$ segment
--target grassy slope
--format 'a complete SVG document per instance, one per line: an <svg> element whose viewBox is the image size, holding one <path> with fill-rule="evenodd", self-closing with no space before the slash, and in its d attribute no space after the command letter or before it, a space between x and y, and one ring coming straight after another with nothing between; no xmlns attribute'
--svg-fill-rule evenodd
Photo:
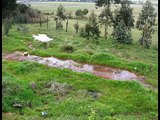
<svg viewBox="0 0 160 120"><path fill-rule="evenodd" d="M99 45L94 42L85 40L85 39L79 37L79 35L76 35L74 30L72 27L73 21L70 21L70 27L68 32L63 31L59 32L60 31L55 31L55 29L53 21L49 23L50 25L49 29L46 29L44 24L43 28L39 28L39 25L37 24L32 25L28 25L30 32L25 34L16 30L17 26L14 26L10 33L10 37L3 37L3 52L12 52L18 50L31 52L29 53L41 56L54 56L59 58L63 58L72 59L81 62L85 62L97 64L107 65L115 67L117 67L134 71L142 75L145 75L149 78L145 81L155 86L157 86L158 75L157 71L158 67L157 65L158 61L158 52L152 48L151 49L147 49L141 48L135 43L132 44L134 45L113 45L111 39L105 40L104 38L100 38L99 41ZM43 48L43 44L34 40L33 41L32 34L37 34L39 33L45 33L50 36L54 38L54 40L48 44L48 48L46 49ZM73 46L74 50L75 51L71 53L67 53L63 51L62 52L62 47L68 44ZM33 50L29 48L29 44L30 44L36 49L34 50ZM152 70L150 72L150 65L154 66ZM133 68L137 67L138 69L136 70ZM54 28L51 27L52 23ZM82 24L84 24L83 21ZM111 56L114 55L113 57Z"/></svg>
<svg viewBox="0 0 160 120"><path fill-rule="evenodd" d="M73 120L88 120L88 116L96 116L96 120L104 120L108 119L113 120L113 119L134 120L148 120L157 118L157 93L143 88L142 86L135 82L131 81L132 82L126 81L127 82L107 80L100 78L94 76L86 73L85 74L73 72L65 69L63 70L55 68L50 68L36 63L24 62L3 61L3 81L5 84L5 91L2 104L4 112L12 112L17 114L7 115L3 112L3 118L7 120L15 118L22 119L42 119L41 114L42 111L46 111L48 114L47 118L58 120L68 119ZM66 96L60 96L61 100L57 100L57 96L49 92L49 88L44 87L45 84L51 81L57 81L61 83L66 83L73 87ZM103 95L99 98L95 99L89 95L85 95L85 90L96 91L101 93ZM19 102L23 105L23 109L21 111L13 108L11 105L14 102ZM32 90L29 83L33 82L37 83L33 93L33 88ZM27 107L27 102L31 102L32 108ZM95 114L90 111L95 110ZM41 101L48 102L45 104ZM19 113L24 115L18 115ZM81 92L78 90L82 90Z"/></svg>
<svg viewBox="0 0 160 120"><path fill-rule="evenodd" d="M96 113L97 119L110 119L105 116L118 118L125 120L139 119L137 120L149 120L156 117L157 113L157 93L143 89L138 83L132 82L125 82L105 80L88 74L81 74L69 71L70 70L61 70L54 68L48 68L41 65L27 63L29 64L7 61L3 62L3 81L7 81L7 86L12 89L12 93L8 92L3 101L3 111L16 113L19 111L10 106L13 101L22 101L25 105L27 101L31 101L35 109L31 109L25 106L22 111L25 115L14 114L12 115L3 114L3 119L9 119L13 118L22 119L30 119L32 118L41 120L40 113L45 110L44 105L41 101L45 99L50 102L46 105L52 108L46 110L49 114L50 119L55 119L59 120L68 119L72 120L79 119L87 119L87 116L91 114L91 109L95 109ZM55 31L55 23L51 20L49 23L49 29L47 29L44 23L40 29L39 24L27 25L29 32L25 34L17 30L17 25L13 26L8 37L3 36L2 49L3 52L12 52L17 50L24 51L41 56L54 56L60 58L72 59L76 61L113 66L133 71L139 74L147 76L146 82L151 84L156 87L158 86L158 52L151 47L151 49L140 48L136 43L140 32L135 29L132 30L134 41L133 45L112 45L111 39L105 40L102 36L99 40L99 44L84 39L75 34L73 26L75 22L74 20L69 20L69 30L67 33L63 31ZM61 82L65 82L74 86L75 90L72 90L62 101L58 101L54 95L47 92L47 89L43 88L44 83L52 80ZM55 39L48 44L48 48L44 49L42 43L33 40L32 34L38 34L41 33L45 33ZM84 97L80 96L77 99L77 90L95 90L104 94L101 99L95 100L89 96ZM74 46L74 52L68 53L62 51L62 46L68 44ZM36 94L29 87L30 82L36 82L38 87ZM157 44L158 40L158 28L152 39L153 44ZM87 22L85 21L80 21L79 23L81 27ZM29 49L29 44L31 44L36 50ZM150 72L150 63L154 66ZM21 88L15 89L16 84ZM137 66L137 70L133 69ZM43 94L42 97L39 95ZM46 95L47 98L43 97ZM111 34L111 27L110 32ZM103 36L103 29L102 34Z"/></svg>

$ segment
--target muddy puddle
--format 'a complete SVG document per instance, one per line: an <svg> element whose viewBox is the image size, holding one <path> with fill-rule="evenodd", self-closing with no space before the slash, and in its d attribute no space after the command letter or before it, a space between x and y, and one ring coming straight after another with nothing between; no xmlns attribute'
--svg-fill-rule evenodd
<svg viewBox="0 0 160 120"><path fill-rule="evenodd" d="M142 76L138 76L134 73L130 72L126 70L116 69L118 68L113 68L105 66L93 65L78 63L72 60L61 60L54 57L42 57L31 55L26 55L28 56L23 55L23 53L17 51L11 54L2 54L2 58L5 59L11 60L24 61L29 61L38 62L38 63L46 65L52 67L65 68L69 69L73 71L80 72L88 72L100 77L107 78L105 79L120 80L136 80L140 82L144 85L148 87L150 86L149 84L145 84L144 81L145 78Z"/></svg>

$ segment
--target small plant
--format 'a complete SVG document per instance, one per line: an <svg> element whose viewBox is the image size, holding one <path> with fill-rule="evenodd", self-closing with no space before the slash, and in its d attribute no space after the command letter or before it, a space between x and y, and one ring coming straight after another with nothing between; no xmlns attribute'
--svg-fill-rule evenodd
<svg viewBox="0 0 160 120"><path fill-rule="evenodd" d="M67 52L73 52L74 50L73 46L66 44L68 45L63 45L61 48L62 51Z"/></svg>

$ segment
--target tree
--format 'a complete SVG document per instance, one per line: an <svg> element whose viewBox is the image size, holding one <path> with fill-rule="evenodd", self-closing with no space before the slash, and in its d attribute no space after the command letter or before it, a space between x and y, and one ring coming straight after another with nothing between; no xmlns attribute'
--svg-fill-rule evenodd
<svg viewBox="0 0 160 120"><path fill-rule="evenodd" d="M79 29L78 19L77 21L74 25L74 27L76 31L77 34Z"/></svg>
<svg viewBox="0 0 160 120"><path fill-rule="evenodd" d="M129 31L133 26L134 28L134 21L133 10L130 6L130 4L129 0L124 0L120 2L121 4L121 5L120 9L116 9L114 12L115 14L112 18L113 26L116 27L119 23L122 19L123 20Z"/></svg>
<svg viewBox="0 0 160 120"><path fill-rule="evenodd" d="M83 37L88 38L86 39L93 38L91 39L96 40L100 37L100 33L99 26L97 21L97 17L95 13L93 12L95 11L92 11L89 17L89 24L88 22L85 26L85 28L81 28L80 36L81 35Z"/></svg>
<svg viewBox="0 0 160 120"><path fill-rule="evenodd" d="M156 14L153 4L148 0L147 0L142 7L141 13L140 13L136 24L136 28L137 28L142 31L142 35L140 39L139 38L139 43L142 47L145 43L146 48L149 48L151 44L151 38L153 37L150 35L154 33L154 29L153 27L157 24L155 23L156 21L157 12Z"/></svg>
<svg viewBox="0 0 160 120"><path fill-rule="evenodd" d="M102 7L103 5L105 8L102 13L100 17L101 17L101 23L105 25L105 38L107 38L108 28L109 22L109 18L111 14L110 9L111 2L112 3L117 4L121 1L119 0L97 0L96 2L96 6Z"/></svg>
<svg viewBox="0 0 160 120"><path fill-rule="evenodd" d="M82 18L84 14L82 10L81 11L80 9L75 12L76 17Z"/></svg>
<svg viewBox="0 0 160 120"><path fill-rule="evenodd" d="M2 21L4 21L3 27L4 31L4 33L7 37L9 32L9 31L12 27L13 21L11 18L6 18Z"/></svg>
<svg viewBox="0 0 160 120"><path fill-rule="evenodd" d="M114 27L113 32L112 34L114 39L112 40L116 43L131 44L133 40L131 37L131 33L126 26L123 20L121 20L118 24L118 26Z"/></svg>
<svg viewBox="0 0 160 120"><path fill-rule="evenodd" d="M102 27L103 25L105 28L105 35L104 33L105 38L107 38L108 32L107 33L108 29L108 26L111 25L111 20L112 12L110 10L110 8L109 10L106 6L100 15L99 14L99 19Z"/></svg>
<svg viewBox="0 0 160 120"><path fill-rule="evenodd" d="M83 12L84 15L87 15L88 11L89 13L88 9L84 9Z"/></svg>
<svg viewBox="0 0 160 120"><path fill-rule="evenodd" d="M107 6L111 4L111 3L115 4L119 4L121 0L96 0L96 6L102 7L103 6Z"/></svg>
<svg viewBox="0 0 160 120"><path fill-rule="evenodd" d="M56 30L59 29L63 29L63 26L62 21L66 19L65 12L65 10L63 6L61 5L57 8L57 12L55 17L54 18L55 22L56 20Z"/></svg>
<svg viewBox="0 0 160 120"><path fill-rule="evenodd" d="M4 18L12 16L13 11L16 9L17 5L16 0L2 0L2 18Z"/></svg>
<svg viewBox="0 0 160 120"><path fill-rule="evenodd" d="M11 11L15 9L17 5L16 2L16 0L2 0L2 11L5 10L10 10Z"/></svg>

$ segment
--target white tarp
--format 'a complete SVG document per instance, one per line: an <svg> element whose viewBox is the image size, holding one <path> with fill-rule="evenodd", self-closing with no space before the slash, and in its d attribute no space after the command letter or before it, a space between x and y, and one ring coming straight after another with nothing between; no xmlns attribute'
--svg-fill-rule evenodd
<svg viewBox="0 0 160 120"><path fill-rule="evenodd" d="M33 33L32 37L36 40L43 42L48 42L52 40L54 39L50 38L45 34L41 34L35 35Z"/></svg>

